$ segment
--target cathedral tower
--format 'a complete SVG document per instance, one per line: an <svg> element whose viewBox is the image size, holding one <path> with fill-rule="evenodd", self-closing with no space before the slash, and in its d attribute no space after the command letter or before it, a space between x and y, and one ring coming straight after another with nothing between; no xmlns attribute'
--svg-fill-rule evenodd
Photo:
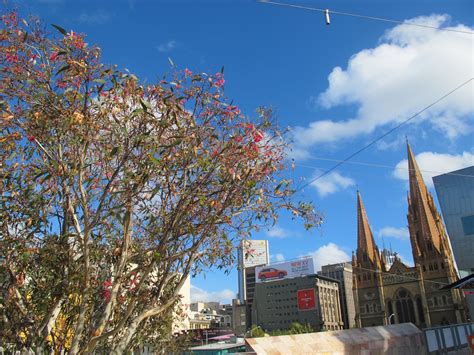
<svg viewBox="0 0 474 355"><path fill-rule="evenodd" d="M459 323L465 321L463 295L457 290L439 290L443 285L451 283L458 279L451 248L444 225L434 203L433 198L427 189L409 144L407 142L409 177L408 213L407 217L414 262L420 273L424 286L430 323L435 325Z"/></svg>
<svg viewBox="0 0 474 355"><path fill-rule="evenodd" d="M385 324L385 309L383 292L381 274L384 267L378 248L375 243L363 202L359 192L357 194L357 249L356 253L353 257L353 270L354 280L353 285L356 308L356 323L358 327L362 327Z"/></svg>

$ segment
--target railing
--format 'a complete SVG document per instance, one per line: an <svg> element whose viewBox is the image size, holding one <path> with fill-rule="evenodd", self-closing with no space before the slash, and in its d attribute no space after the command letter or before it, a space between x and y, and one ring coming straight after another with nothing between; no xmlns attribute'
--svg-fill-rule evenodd
<svg viewBox="0 0 474 355"><path fill-rule="evenodd" d="M462 324L459 324L423 329L425 337L428 354L446 354L459 351L465 349L467 354L469 354L469 349L468 336L474 334L474 323L466 323Z"/></svg>

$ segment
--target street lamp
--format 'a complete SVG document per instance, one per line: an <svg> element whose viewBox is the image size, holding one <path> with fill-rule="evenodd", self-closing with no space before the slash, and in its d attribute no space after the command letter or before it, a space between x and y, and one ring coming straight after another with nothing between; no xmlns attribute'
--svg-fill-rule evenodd
<svg viewBox="0 0 474 355"><path fill-rule="evenodd" d="M392 313L388 318L388 324L391 324L391 318L394 317L394 313Z"/></svg>

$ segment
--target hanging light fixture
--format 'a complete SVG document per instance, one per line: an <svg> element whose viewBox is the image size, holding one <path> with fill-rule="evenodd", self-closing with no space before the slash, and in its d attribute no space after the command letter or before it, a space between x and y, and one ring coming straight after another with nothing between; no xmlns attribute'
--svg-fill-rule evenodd
<svg viewBox="0 0 474 355"><path fill-rule="evenodd" d="M329 10L327 9L325 9L324 12L325 17L326 25L330 25L330 21Z"/></svg>

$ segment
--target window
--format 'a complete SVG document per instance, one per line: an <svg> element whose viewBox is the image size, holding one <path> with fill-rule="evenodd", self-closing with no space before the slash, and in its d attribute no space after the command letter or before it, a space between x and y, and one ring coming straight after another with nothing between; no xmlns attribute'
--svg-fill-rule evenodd
<svg viewBox="0 0 474 355"><path fill-rule="evenodd" d="M474 235L474 215L470 215L470 216L461 217L462 225L464 234L467 235Z"/></svg>
<svg viewBox="0 0 474 355"><path fill-rule="evenodd" d="M434 270L438 270L438 266L437 263L434 263Z"/></svg>
<svg viewBox="0 0 474 355"><path fill-rule="evenodd" d="M429 264L429 270L432 271L433 271L433 267L432 264Z"/></svg>
<svg viewBox="0 0 474 355"><path fill-rule="evenodd" d="M425 265L422 265L423 272L426 272L426 268Z"/></svg>
<svg viewBox="0 0 474 355"><path fill-rule="evenodd" d="M367 305L366 303L366 313L369 313L370 312L369 307L368 303Z"/></svg>
<svg viewBox="0 0 474 355"><path fill-rule="evenodd" d="M421 323L424 323L425 321L423 309L421 297L419 295L416 299L416 307L418 311L418 316Z"/></svg>
<svg viewBox="0 0 474 355"><path fill-rule="evenodd" d="M437 306L438 306L438 298L437 297L433 297L434 305Z"/></svg>
<svg viewBox="0 0 474 355"><path fill-rule="evenodd" d="M445 263L441 262L441 269L444 269L444 264Z"/></svg>

